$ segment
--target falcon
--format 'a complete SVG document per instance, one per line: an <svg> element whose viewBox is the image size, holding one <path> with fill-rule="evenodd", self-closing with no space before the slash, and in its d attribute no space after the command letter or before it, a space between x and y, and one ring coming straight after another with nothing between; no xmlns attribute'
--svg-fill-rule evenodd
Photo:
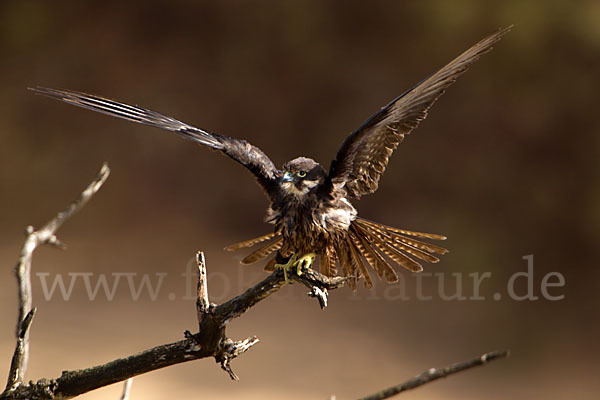
<svg viewBox="0 0 600 400"><path fill-rule="evenodd" d="M286 280L292 268L299 274L319 259L321 273L330 276L338 275L338 270L346 277L351 288L356 289L357 282L362 279L365 286L371 288L373 283L368 267L372 268L378 276L388 282L396 282L398 277L392 262L414 273L423 269L417 260L436 263L447 250L428 241L447 239L441 235L404 230L374 222L357 216L357 212L349 200L375 192L392 153L408 134L425 118L431 106L458 77L483 54L487 52L511 27L500 30L477 43L445 66L387 104L346 137L327 170L309 157L299 157L285 163L280 170L263 151L243 140L205 131L168 116L143 108L84 93L39 87L31 90L55 99L112 116L174 132L184 138L219 151L245 167L253 174L270 201L265 221L274 225L273 231L265 235L226 247L230 251L262 244L240 262L249 264L271 257L264 269L283 268Z"/></svg>

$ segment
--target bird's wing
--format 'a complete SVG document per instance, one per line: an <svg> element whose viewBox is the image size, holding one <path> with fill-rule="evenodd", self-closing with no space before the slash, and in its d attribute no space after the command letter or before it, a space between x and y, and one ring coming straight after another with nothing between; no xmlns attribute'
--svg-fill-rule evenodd
<svg viewBox="0 0 600 400"><path fill-rule="evenodd" d="M174 132L184 138L207 146L220 151L249 169L256 177L258 181L268 194L272 196L277 187L276 182L281 173L265 153L258 148L245 141L221 135L210 133L159 113L144 108L129 105L97 96L73 91L37 87L30 89L37 93L77 106L131 121L156 127Z"/></svg>
<svg viewBox="0 0 600 400"><path fill-rule="evenodd" d="M357 198L366 194L373 193L378 187L379 180L387 165L389 158L400 142L425 118L430 107L463 72L483 54L489 51L498 40L512 28L507 27L483 39L438 71L392 101L371 117L345 139L330 167L329 176L333 185L345 187L349 196Z"/></svg>

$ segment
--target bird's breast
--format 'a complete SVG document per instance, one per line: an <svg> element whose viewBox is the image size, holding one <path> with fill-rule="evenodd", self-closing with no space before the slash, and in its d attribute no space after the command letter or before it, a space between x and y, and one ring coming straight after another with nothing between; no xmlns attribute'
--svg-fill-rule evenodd
<svg viewBox="0 0 600 400"><path fill-rule="evenodd" d="M353 206L344 198L335 200L317 203L313 205L301 204L286 204L282 207L277 207L273 205L268 209L266 221L275 224L275 230L283 236L285 243L292 247L292 251L317 252L345 235L351 223L356 217L357 213Z"/></svg>

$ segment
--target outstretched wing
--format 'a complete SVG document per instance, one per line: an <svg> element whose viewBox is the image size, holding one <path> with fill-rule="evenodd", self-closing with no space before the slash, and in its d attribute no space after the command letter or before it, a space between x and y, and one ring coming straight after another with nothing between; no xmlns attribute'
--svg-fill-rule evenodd
<svg viewBox="0 0 600 400"><path fill-rule="evenodd" d="M221 151L229 157L243 165L251 171L268 194L272 197L277 186L276 182L281 173L265 153L258 148L245 141L221 135L210 133L159 113L139 107L129 105L97 96L85 94L79 92L38 87L30 89L37 93L77 106L112 116L174 132L184 138Z"/></svg>
<svg viewBox="0 0 600 400"><path fill-rule="evenodd" d="M329 175L332 183L337 186L345 186L348 195L356 198L376 191L381 176L385 170L390 156L404 137L417 127L420 122L426 118L429 108L462 73L483 54L489 51L498 40L511 29L512 26L500 30L477 43L441 69L395 99L371 117L360 127L346 138L331 165Z"/></svg>

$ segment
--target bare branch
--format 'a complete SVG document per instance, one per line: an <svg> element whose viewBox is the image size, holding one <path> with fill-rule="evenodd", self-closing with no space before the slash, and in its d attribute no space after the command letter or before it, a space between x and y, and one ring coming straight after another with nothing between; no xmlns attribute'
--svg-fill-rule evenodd
<svg viewBox="0 0 600 400"><path fill-rule="evenodd" d="M62 224L83 207L103 185L107 179L110 173L110 170L107 163L104 163L101 168L97 176L84 190L77 199L76 199L64 210L58 214L55 218L50 221L42 228L37 232L41 240L48 240L55 234Z"/></svg>
<svg viewBox="0 0 600 400"><path fill-rule="evenodd" d="M117 359L108 363L80 370L64 371L60 377L50 380L42 379L35 383L28 385L22 384L16 390L0 393L0 399L27 399L31 400L40 399L69 399L95 389L119 382L138 375L180 363L207 357L212 355L209 349L202 348L193 341L186 339L172 343L161 345L131 356Z"/></svg>
<svg viewBox="0 0 600 400"><path fill-rule="evenodd" d="M360 399L361 400L379 400L386 399L408 390L413 389L438 379L475 367L484 365L494 360L507 357L510 353L506 350L486 353L479 357L463 362L455 363L441 369L437 369L433 368L403 383L388 388Z"/></svg>
<svg viewBox="0 0 600 400"><path fill-rule="evenodd" d="M32 254L39 245L48 244L64 248L64 244L60 242L56 236L57 229L77 211L83 207L100 188L109 176L110 170L105 162L97 176L71 204L37 231L31 226L27 227L26 232L27 236L15 269L18 286L19 308L16 332L17 342L5 390L12 390L19 386L23 381L27 368L29 352L29 330L33 316L35 312L32 308L31 275Z"/></svg>
<svg viewBox="0 0 600 400"><path fill-rule="evenodd" d="M207 309L203 308L207 301L206 268L202 254L198 252L197 259L199 267L199 293L201 298L197 302L205 311L201 316L200 329L198 334L185 333L185 340L158 346L134 355L114 360L105 364L81 370L64 371L60 377L52 380L43 379L31 385L21 385L13 391L6 391L0 395L0 400L9 399L68 399L95 389L119 382L135 376L176 364L213 356L232 379L237 379L230 366L231 360L245 352L260 341L254 336L241 341L233 341L225 336L225 325L231 319L237 317L284 286L285 282L282 270L277 270L263 280L240 295L218 306L210 305ZM309 287L318 286L324 289L333 289L343 286L345 278L329 278L311 270L307 270L300 276L292 274L293 278Z"/></svg>

